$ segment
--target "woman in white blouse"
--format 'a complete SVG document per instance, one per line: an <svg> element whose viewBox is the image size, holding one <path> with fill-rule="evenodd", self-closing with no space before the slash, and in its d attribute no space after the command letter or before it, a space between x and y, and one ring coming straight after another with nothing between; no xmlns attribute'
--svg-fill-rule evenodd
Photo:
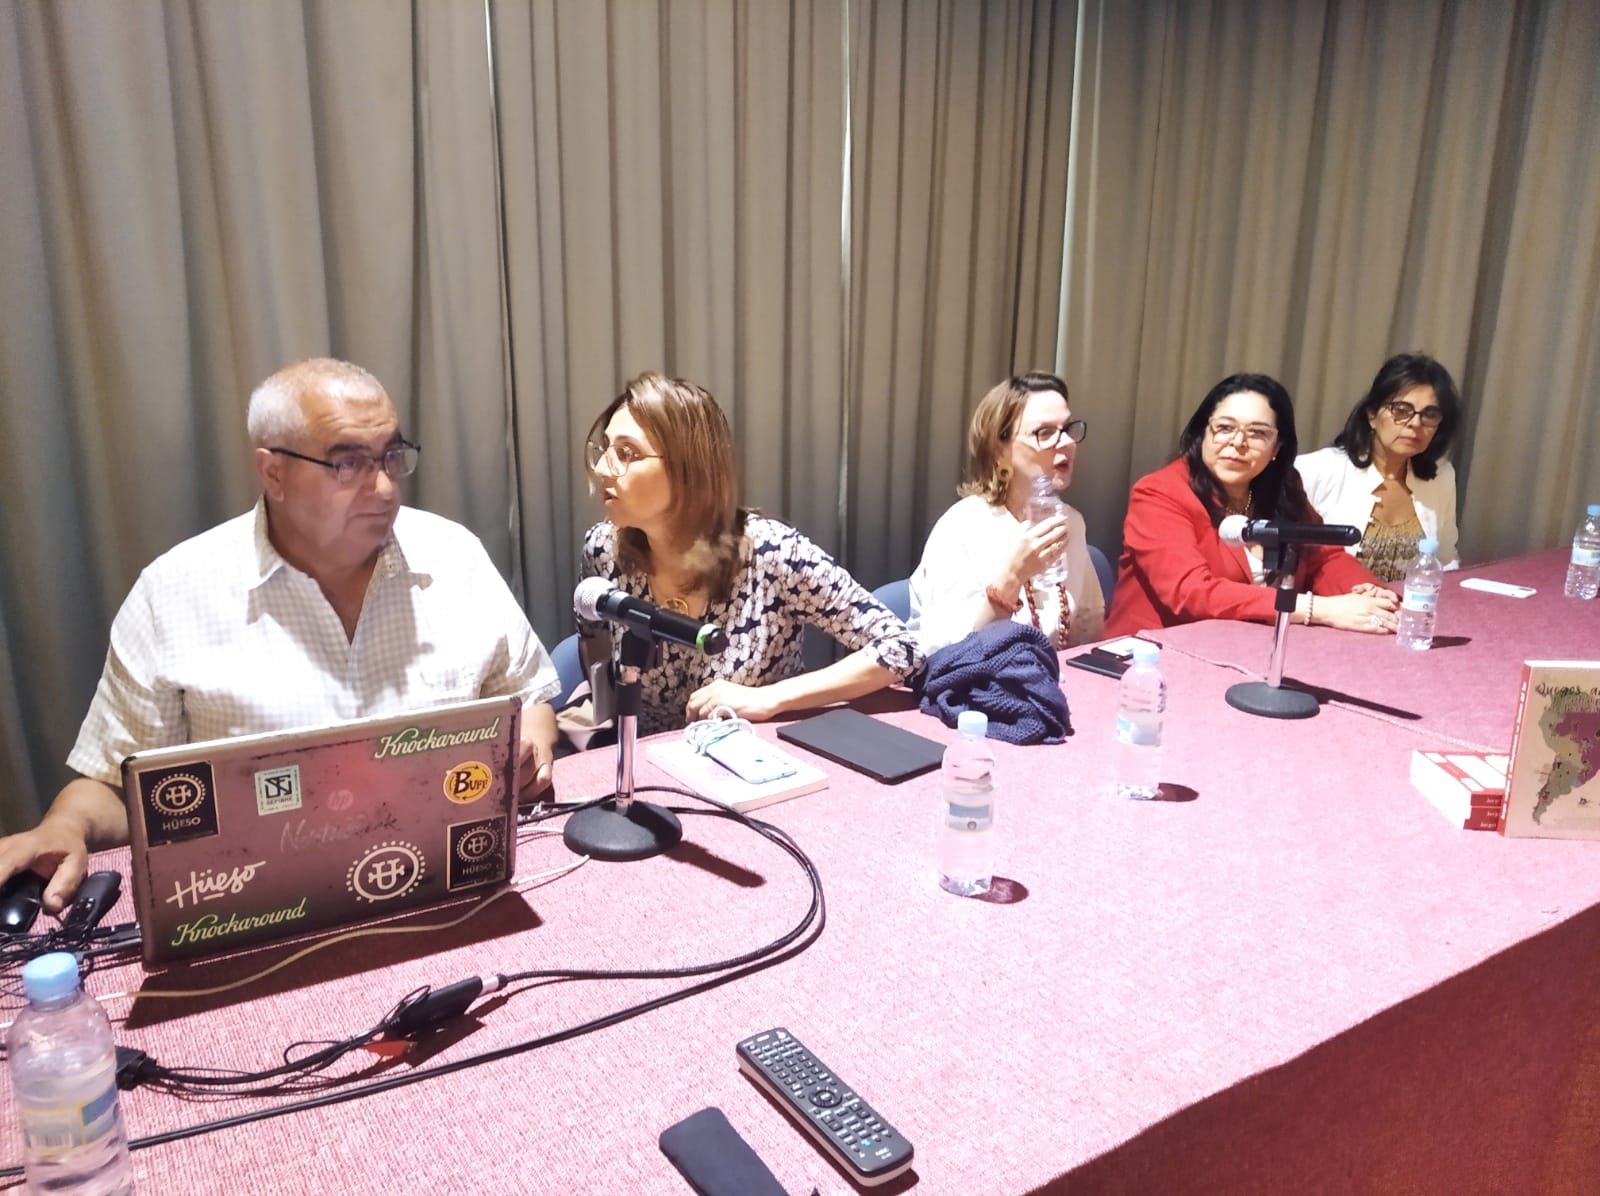
<svg viewBox="0 0 1600 1196"><path fill-rule="evenodd" d="M1084 520L1074 508L1063 504L1063 514L1033 527L1024 515L1035 477L1045 474L1058 495L1070 485L1077 444L1086 436L1086 420L1072 419L1066 383L1050 373L1028 372L999 383L978 403L968 432L968 479L958 492L963 496L935 523L910 584L911 627L929 654L996 620L1009 619L1037 626L1058 649L1099 638L1105 615L1104 597L1089 557ZM1042 584L1037 576L1064 552L1068 578L1060 584Z"/></svg>
<svg viewBox="0 0 1600 1196"><path fill-rule="evenodd" d="M1422 538L1436 539L1444 569L1458 568L1455 474L1445 456L1459 422L1460 398L1448 370L1434 359L1420 354L1400 354L1384 363L1332 446L1298 457L1296 464L1311 503L1325 522L1352 525L1363 530L1361 542L1347 549L1381 581L1400 581Z"/></svg>

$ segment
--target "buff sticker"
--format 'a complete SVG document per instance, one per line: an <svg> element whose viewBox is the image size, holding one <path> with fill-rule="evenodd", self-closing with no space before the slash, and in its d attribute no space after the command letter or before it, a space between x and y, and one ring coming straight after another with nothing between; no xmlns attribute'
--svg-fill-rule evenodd
<svg viewBox="0 0 1600 1196"><path fill-rule="evenodd" d="M451 825L449 829L449 854L447 868L447 890L452 891L493 883L503 879L506 873L506 834L504 818L493 818Z"/></svg>
<svg viewBox="0 0 1600 1196"><path fill-rule="evenodd" d="M488 793L493 782L493 772L487 764L477 761L468 761L451 768L445 775L443 786L444 795L452 802L458 804L469 804L478 800Z"/></svg>
<svg viewBox="0 0 1600 1196"><path fill-rule="evenodd" d="M218 833L218 817L212 768L208 762L198 762L162 769L154 769L139 775L139 789L148 845L154 846L183 842L214 836Z"/></svg>
<svg viewBox="0 0 1600 1196"><path fill-rule="evenodd" d="M291 812L302 808L302 797L298 764L255 772L254 781L259 815L264 816Z"/></svg>

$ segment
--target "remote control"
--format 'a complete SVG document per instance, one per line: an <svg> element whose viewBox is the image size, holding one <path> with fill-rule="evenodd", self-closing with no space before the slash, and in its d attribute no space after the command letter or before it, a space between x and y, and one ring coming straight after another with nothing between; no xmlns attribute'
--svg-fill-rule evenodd
<svg viewBox="0 0 1600 1196"><path fill-rule="evenodd" d="M857 1183L870 1186L888 1181L911 1167L914 1147L784 1028L775 1028L742 1040L736 1047L740 1068L779 1102L780 1106L823 1146Z"/></svg>

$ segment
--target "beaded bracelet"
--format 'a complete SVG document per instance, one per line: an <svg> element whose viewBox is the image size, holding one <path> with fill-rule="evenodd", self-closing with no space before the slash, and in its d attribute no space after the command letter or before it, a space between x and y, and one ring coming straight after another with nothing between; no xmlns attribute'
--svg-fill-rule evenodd
<svg viewBox="0 0 1600 1196"><path fill-rule="evenodd" d="M1315 594L1307 592L1307 609L1305 619L1305 625L1309 626L1312 625L1314 612L1314 604Z"/></svg>

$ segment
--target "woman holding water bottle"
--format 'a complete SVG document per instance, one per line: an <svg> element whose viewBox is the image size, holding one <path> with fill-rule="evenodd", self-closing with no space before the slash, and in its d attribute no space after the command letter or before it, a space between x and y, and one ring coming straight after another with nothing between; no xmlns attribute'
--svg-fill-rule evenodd
<svg viewBox="0 0 1600 1196"><path fill-rule="evenodd" d="M1130 495L1114 601L1104 632L1110 636L1207 619L1236 619L1270 623L1276 618L1274 581L1258 546L1224 544L1217 529L1226 516L1294 522L1317 521L1294 468L1297 443L1291 399L1282 384L1264 375L1237 374L1213 386L1184 428L1177 459L1136 483ZM1381 634L1395 631L1399 598L1354 559L1336 547L1301 545L1296 572L1297 601L1292 621Z"/></svg>
<svg viewBox="0 0 1600 1196"><path fill-rule="evenodd" d="M960 489L960 499L935 523L910 583L911 627L928 654L1002 618L1033 624L1059 649L1101 638L1106 604L1090 560L1083 516L1059 498L1071 483L1077 447L1086 435L1087 421L1072 416L1066 383L1055 375L1034 371L1013 376L992 388L975 409L968 432L968 479Z"/></svg>

